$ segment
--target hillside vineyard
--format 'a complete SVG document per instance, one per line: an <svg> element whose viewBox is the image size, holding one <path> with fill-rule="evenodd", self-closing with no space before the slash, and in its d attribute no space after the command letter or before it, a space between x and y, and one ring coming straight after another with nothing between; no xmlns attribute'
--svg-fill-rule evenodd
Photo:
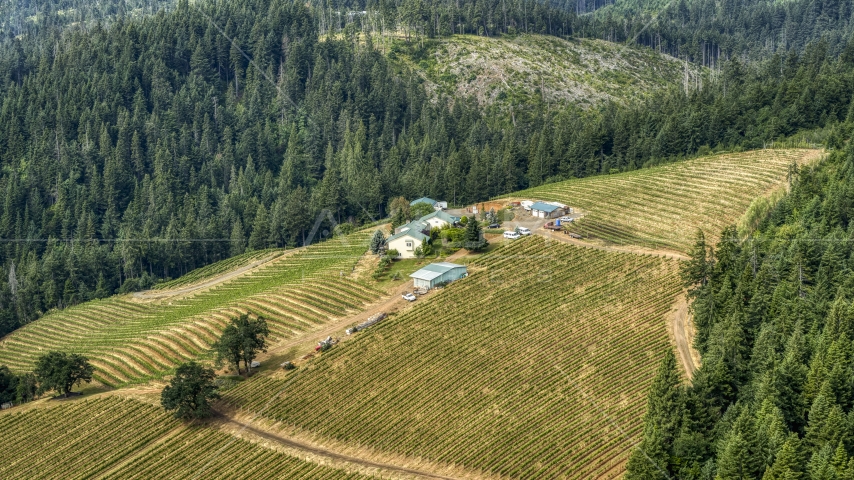
<svg viewBox="0 0 854 480"><path fill-rule="evenodd" d="M343 442L517 478L614 476L631 449L619 429L636 436L649 382L663 350L669 348L664 320L679 291L675 262L658 257L595 251L533 237L504 246L471 265L474 273L417 307L376 327L374 331L302 370L239 385L225 394L226 404L303 431ZM347 395L317 385L346 385ZM286 392L270 403L271 392Z"/></svg>
<svg viewBox="0 0 854 480"><path fill-rule="evenodd" d="M49 315L22 328L0 341L0 363L21 372L30 370L41 349L70 349L88 355L97 369L95 378L106 386L119 386L162 376L181 362L205 355L231 317L246 313L264 317L268 321L274 341L291 338L317 328L331 318L339 317L377 299L382 293L362 283L341 276L342 271L349 273L366 248L367 232L282 254L239 277L184 295L174 295L158 300L156 289L151 300L143 296L129 295L91 302ZM193 284L194 279L206 279L227 267L213 267L171 285L176 287Z"/></svg>

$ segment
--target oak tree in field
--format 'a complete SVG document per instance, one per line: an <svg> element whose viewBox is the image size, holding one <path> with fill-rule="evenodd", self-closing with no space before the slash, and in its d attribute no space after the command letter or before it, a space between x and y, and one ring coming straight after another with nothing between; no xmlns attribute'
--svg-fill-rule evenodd
<svg viewBox="0 0 854 480"><path fill-rule="evenodd" d="M220 338L213 346L217 356L217 364L221 365L224 361L236 368L238 374L242 374L239 362L243 361L248 375L251 369L251 364L259 352L265 352L267 347L266 341L269 334L269 329L263 316L253 319L244 314L239 317L231 320L230 324L225 328Z"/></svg>
<svg viewBox="0 0 854 480"><path fill-rule="evenodd" d="M241 374L240 363L242 356L241 352L242 344L239 329L233 320L223 331L219 340L214 343L213 347L217 357L217 365L221 365L224 361L235 368L238 374Z"/></svg>
<svg viewBox="0 0 854 480"><path fill-rule="evenodd" d="M220 398L214 381L216 376L213 370L191 361L180 365L170 383L161 393L161 403L166 411L174 411L175 418L188 420L207 417L211 414L210 402L215 399Z"/></svg>
<svg viewBox="0 0 854 480"><path fill-rule="evenodd" d="M68 397L73 386L91 382L94 369L86 357L78 354L69 354L62 352L50 352L38 358L33 372L39 385L37 392L40 394L51 390L56 391Z"/></svg>

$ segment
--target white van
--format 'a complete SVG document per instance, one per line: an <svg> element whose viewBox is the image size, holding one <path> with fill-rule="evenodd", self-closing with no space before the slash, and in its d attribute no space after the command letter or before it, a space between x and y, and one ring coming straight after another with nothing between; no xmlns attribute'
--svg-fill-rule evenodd
<svg viewBox="0 0 854 480"><path fill-rule="evenodd" d="M504 238L510 239L513 240L520 238L520 234L515 232L516 231L505 231L503 234Z"/></svg>
<svg viewBox="0 0 854 480"><path fill-rule="evenodd" d="M527 228L523 227L518 227L518 233L524 236L531 235L531 231Z"/></svg>

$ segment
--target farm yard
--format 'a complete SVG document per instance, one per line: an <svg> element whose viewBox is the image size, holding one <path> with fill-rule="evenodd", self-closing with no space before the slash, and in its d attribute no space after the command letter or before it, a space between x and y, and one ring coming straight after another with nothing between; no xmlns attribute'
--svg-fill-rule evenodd
<svg viewBox="0 0 854 480"><path fill-rule="evenodd" d="M794 163L803 164L815 159L822 153L817 150L794 149L790 150L760 150L743 153L715 155L626 173L572 180L542 186L512 194L517 198L535 198L561 202L580 209L585 213L584 218L568 227L570 231L581 235L586 240L596 240L611 244L634 245L651 248L686 252L694 240L697 228L701 228L708 239L714 242L724 227L734 224L748 209L753 199L784 185L789 167Z"/></svg>
<svg viewBox="0 0 854 480"><path fill-rule="evenodd" d="M18 330L0 342L0 363L16 371L28 371L39 355L54 348L88 355L95 368L95 379L107 386L114 387L161 377L183 361L209 355L209 348L230 319L244 313L263 316L268 322L273 342L317 329L332 318L340 317L378 299L383 293L364 283L340 274L349 273L366 248L369 231L326 242L284 254L247 274L188 296L178 296L157 302L138 303L130 296L120 296L88 303L48 315ZM207 271L214 273L222 271L215 265Z"/></svg>
<svg viewBox="0 0 854 480"><path fill-rule="evenodd" d="M605 252L553 242L535 236L512 242L470 263L470 276L445 288L428 301L389 319L305 367L285 375L259 376L224 393L223 405L278 422L285 430L301 432L318 440L351 445L512 478L617 478L633 444L614 425L633 438L638 434L645 405L645 394L663 350L669 347L664 318L680 292L676 262L653 256ZM280 392L286 384L288 394L269 404L272 392ZM317 385L347 385L345 392Z"/></svg>
<svg viewBox="0 0 854 480"><path fill-rule="evenodd" d="M260 478L364 479L370 477L312 463L242 440L208 427L187 425L174 419L158 407L141 401L111 396L103 398L60 404L24 412L10 412L0 415L0 439L6 446L0 454L0 477L7 479L78 478L236 478L250 475Z"/></svg>

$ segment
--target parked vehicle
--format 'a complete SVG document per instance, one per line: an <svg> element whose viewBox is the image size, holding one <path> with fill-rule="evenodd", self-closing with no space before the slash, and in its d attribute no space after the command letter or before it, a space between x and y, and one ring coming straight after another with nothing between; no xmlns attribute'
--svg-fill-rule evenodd
<svg viewBox="0 0 854 480"><path fill-rule="evenodd" d="M521 235L526 236L531 235L531 230L525 227L517 227L518 233Z"/></svg>
<svg viewBox="0 0 854 480"><path fill-rule="evenodd" d="M493 223L489 225L488 226L487 228L491 229L495 229L500 228L501 224L499 223Z"/></svg>
<svg viewBox="0 0 854 480"><path fill-rule="evenodd" d="M561 223L566 222L571 222L575 220L571 217L567 216L562 216L564 217L560 217L559 220Z"/></svg>
<svg viewBox="0 0 854 480"><path fill-rule="evenodd" d="M315 348L315 352L325 352L331 348L338 343L338 339L334 339L330 335L326 339L319 341L317 346Z"/></svg>
<svg viewBox="0 0 854 480"><path fill-rule="evenodd" d="M520 238L520 234L514 231L506 231L503 233L503 237L509 239L514 240Z"/></svg>
<svg viewBox="0 0 854 480"><path fill-rule="evenodd" d="M250 367L253 368L257 368L261 366L261 363L258 361L253 361L250 363Z"/></svg>
<svg viewBox="0 0 854 480"><path fill-rule="evenodd" d="M410 302L415 301L416 299L415 295L414 295L411 293L407 293L402 295L402 298Z"/></svg>

